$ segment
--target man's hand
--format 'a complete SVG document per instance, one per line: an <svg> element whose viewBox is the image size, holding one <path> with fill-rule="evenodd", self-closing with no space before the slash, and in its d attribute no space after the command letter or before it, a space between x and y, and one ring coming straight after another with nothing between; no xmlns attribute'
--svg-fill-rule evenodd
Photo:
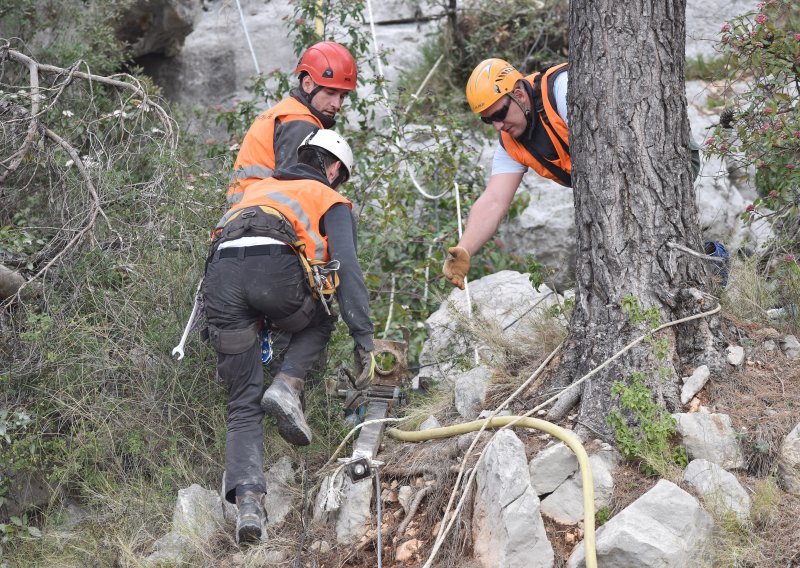
<svg viewBox="0 0 800 568"><path fill-rule="evenodd" d="M470 267L470 256L467 250L457 246L448 248L448 256L443 267L443 274L453 285L463 290L464 288L464 282Z"/></svg>
<svg viewBox="0 0 800 568"><path fill-rule="evenodd" d="M363 390L367 388L374 378L376 363L373 352L365 350L359 346L356 346L354 351L355 369L357 374L354 387L359 390Z"/></svg>

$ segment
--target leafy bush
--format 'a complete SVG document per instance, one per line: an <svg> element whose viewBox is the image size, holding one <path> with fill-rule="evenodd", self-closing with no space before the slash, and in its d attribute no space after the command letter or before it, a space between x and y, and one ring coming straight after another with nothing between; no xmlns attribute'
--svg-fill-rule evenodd
<svg viewBox="0 0 800 568"><path fill-rule="evenodd" d="M744 88L729 89L726 109L712 137L706 141L707 151L724 157L741 167L756 166L756 186L762 199L748 208L748 213L755 214L760 205L783 214L797 216L796 204L800 182L797 159L800 154L800 109L797 97L797 86L800 76L797 61L800 56L800 34L796 32L800 23L800 6L789 0L772 0L759 3L757 10L735 18L722 26L721 51L727 58L728 79L743 84Z"/></svg>

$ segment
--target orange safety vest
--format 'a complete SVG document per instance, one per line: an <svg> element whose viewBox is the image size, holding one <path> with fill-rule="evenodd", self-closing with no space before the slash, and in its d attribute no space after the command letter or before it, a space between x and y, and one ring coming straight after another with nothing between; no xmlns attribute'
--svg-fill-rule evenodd
<svg viewBox="0 0 800 568"><path fill-rule="evenodd" d="M569 147L567 125L558 113L552 88L555 78L561 73L567 71L567 63L548 68L543 74L538 72L524 78L531 85L533 92L531 103L532 121L532 129L543 128L544 132L537 136L535 131L533 139L523 141L513 138L506 132L501 132L501 143L512 159L523 165L530 167L540 175L567 187L571 187L571 161ZM531 134L530 128L523 134L524 138Z"/></svg>
<svg viewBox="0 0 800 568"><path fill-rule="evenodd" d="M292 96L282 100L258 116L247 132L242 142L234 167L234 176L227 192L227 203L231 205L239 202L246 188L259 180L271 177L276 166L275 161L274 136L276 119L283 123L298 120L304 120L312 123L319 128L324 128L321 122L308 108Z"/></svg>
<svg viewBox="0 0 800 568"><path fill-rule="evenodd" d="M231 219L236 216L235 212L250 207L267 206L278 210L292 225L298 237L305 245L305 254L308 259L326 262L330 260L327 244L327 236L321 234L320 223L322 216L333 206L339 203L345 203L352 209L352 203L340 194L323 183L313 180L278 180L271 177L252 184L247 188L241 201L233 206L225 217Z"/></svg>

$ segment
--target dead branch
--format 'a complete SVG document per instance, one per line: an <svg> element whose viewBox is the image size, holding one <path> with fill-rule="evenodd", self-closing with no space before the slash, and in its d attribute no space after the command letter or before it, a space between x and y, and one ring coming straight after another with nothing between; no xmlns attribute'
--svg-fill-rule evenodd
<svg viewBox="0 0 800 568"><path fill-rule="evenodd" d="M10 161L10 166L5 166L5 170L0 176L0 185L4 182L7 177L17 169L24 159L35 139L38 120L41 110L41 102L42 96L40 92L39 77L40 72L67 76L56 94L56 99L60 96L64 89L74 78L78 78L93 82L105 84L133 93L132 97L139 97L140 101L138 106L144 112L155 111L158 116L170 145L172 149L176 148L178 143L178 133L173 120L160 105L151 100L141 83L133 76L126 74L120 74L106 77L86 72L77 71L78 62L69 69L40 63L16 50L12 49L7 44L0 47L0 60L9 59L26 66L30 72L31 101L30 120L26 137L22 145L13 155L6 159L3 163ZM51 103L47 108L53 107Z"/></svg>
<svg viewBox="0 0 800 568"><path fill-rule="evenodd" d="M2 163L9 161L11 165L3 167L7 170L0 175L0 185L2 185L7 177L17 169L24 159L35 139L37 124L35 117L39 114L41 96L39 90L39 77L38 72L39 66L34 60L20 53L9 49L6 44L5 46L0 47L0 58L7 56L11 57L28 68L30 75L31 99L31 117L25 138L20 148Z"/></svg>
<svg viewBox="0 0 800 568"><path fill-rule="evenodd" d="M396 534L398 537L402 536L405 530L415 515L419 506L426 495L432 490L433 486L429 485L422 488L416 493L407 513L405 517L398 527Z"/></svg>
<svg viewBox="0 0 800 568"><path fill-rule="evenodd" d="M33 276L18 289L14 297L13 301L19 300L21 292L29 283L34 281L44 274L69 250L87 234L93 227L98 215L102 214L102 210L99 197L86 167L74 147L67 142L62 138L47 128L42 128L45 136L58 144L70 155L82 177L86 183L93 202L88 218L83 227L75 233L68 243Z"/></svg>

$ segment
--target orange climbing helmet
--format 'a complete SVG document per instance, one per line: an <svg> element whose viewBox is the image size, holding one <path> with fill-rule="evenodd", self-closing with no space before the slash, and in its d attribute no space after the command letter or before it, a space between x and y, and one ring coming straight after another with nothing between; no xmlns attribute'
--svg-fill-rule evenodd
<svg viewBox="0 0 800 568"><path fill-rule="evenodd" d="M522 74L506 61L498 58L491 58L483 61L475 67L466 86L466 97L473 112L479 113L488 108L503 96L511 92L514 88L516 83L523 78Z"/></svg>
<svg viewBox="0 0 800 568"><path fill-rule="evenodd" d="M304 52L295 71L296 75L304 71L308 73L317 85L351 91L356 89L357 72L355 60L347 48L335 42L325 41L313 45Z"/></svg>

